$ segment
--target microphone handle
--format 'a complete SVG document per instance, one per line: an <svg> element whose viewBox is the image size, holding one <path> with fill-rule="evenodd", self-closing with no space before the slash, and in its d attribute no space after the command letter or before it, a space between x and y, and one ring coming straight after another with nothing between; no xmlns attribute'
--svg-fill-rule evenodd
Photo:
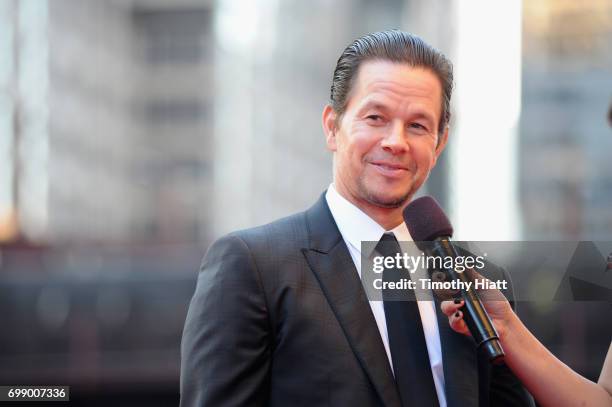
<svg viewBox="0 0 612 407"><path fill-rule="evenodd" d="M505 354L499 340L498 334L475 289L467 290L461 289L462 296L464 300L464 318L469 330L477 344L477 348L482 348L491 363L496 364L503 362ZM429 249L430 254L434 256L439 256L443 258L449 256L453 258L460 257L456 249L448 237L441 237L431 242ZM457 279L464 283L471 281L467 273L463 272L459 273L452 268L446 268L445 271L453 280Z"/></svg>

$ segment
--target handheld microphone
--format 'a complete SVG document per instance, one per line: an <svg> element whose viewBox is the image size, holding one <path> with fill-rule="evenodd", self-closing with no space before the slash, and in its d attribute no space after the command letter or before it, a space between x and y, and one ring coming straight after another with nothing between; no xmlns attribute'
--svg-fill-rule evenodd
<svg viewBox="0 0 612 407"><path fill-rule="evenodd" d="M424 196L411 202L403 211L403 217L411 235L418 248L429 256L442 258L449 257L453 258L453 262L459 255L451 240L453 229L447 217L435 199L429 196ZM465 305L464 319L479 349L482 348L491 363L502 363L505 354L500 344L498 334L493 325L491 320L475 290L460 289ZM464 283L472 281L466 272L458 272L452 267L445 267L443 271L454 280L458 280ZM463 283L461 287L467 287Z"/></svg>

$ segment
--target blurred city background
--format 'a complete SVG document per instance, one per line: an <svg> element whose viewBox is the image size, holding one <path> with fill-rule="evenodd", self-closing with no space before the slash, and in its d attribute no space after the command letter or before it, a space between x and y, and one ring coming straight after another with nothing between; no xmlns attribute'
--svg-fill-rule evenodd
<svg viewBox="0 0 612 407"><path fill-rule="evenodd" d="M186 309L194 289L200 260L210 242L231 230L257 225L309 207L331 182L331 155L325 148L320 119L336 61L346 44L366 33L395 27L416 33L448 55L454 63L456 84L449 146L422 192L434 195L448 211L460 240L612 240L612 130L606 120L612 96L612 0L547 0L521 1L363 0L0 0L0 326L0 384L64 384L73 386L74 405L178 405L179 346ZM519 313L536 335L564 362L596 381L612 334L612 309L608 302L519 304Z"/></svg>

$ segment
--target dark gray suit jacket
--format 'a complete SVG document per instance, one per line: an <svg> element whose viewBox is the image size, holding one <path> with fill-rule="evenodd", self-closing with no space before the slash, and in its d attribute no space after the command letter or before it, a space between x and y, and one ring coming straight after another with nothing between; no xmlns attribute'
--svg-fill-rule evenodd
<svg viewBox="0 0 612 407"><path fill-rule="evenodd" d="M401 403L385 350L371 309L352 259L323 196L308 210L263 226L233 233L216 241L205 255L185 324L181 352L181 406L370 406L400 407ZM474 340L451 331L446 317L437 308L448 406L532 406L531 398L506 366L491 366L477 355Z"/></svg>

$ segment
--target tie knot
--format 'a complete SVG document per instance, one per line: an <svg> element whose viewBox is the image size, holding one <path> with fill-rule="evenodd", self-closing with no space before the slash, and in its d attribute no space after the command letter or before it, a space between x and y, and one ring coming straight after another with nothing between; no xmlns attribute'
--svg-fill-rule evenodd
<svg viewBox="0 0 612 407"><path fill-rule="evenodd" d="M401 253L401 249L399 245L398 241L395 236L392 232L388 232L383 234L376 247L375 250L380 254L387 257L390 256L394 256L398 253Z"/></svg>
<svg viewBox="0 0 612 407"><path fill-rule="evenodd" d="M381 235L380 242L397 242L397 240L393 232L385 232L382 236Z"/></svg>

